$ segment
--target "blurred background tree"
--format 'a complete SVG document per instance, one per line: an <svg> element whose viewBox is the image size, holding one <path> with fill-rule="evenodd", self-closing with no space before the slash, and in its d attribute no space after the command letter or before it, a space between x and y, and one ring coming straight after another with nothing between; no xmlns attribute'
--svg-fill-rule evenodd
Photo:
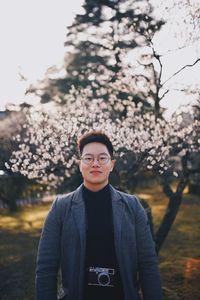
<svg viewBox="0 0 200 300"><path fill-rule="evenodd" d="M5 116L0 120L0 168L1 172L0 177L0 199L4 205L7 205L11 211L16 211L19 207L17 205L19 200L24 199L31 197L36 197L36 195L40 190L40 186L33 180L27 178L27 176L23 176L20 172L11 171L13 170L6 168L6 164L9 160L11 156L13 151L17 150L19 145L19 139L24 137L26 130L23 126L27 123L26 116L29 110L29 105L21 105L21 109L18 111L12 111L6 110L4 113Z"/></svg>
<svg viewBox="0 0 200 300"><path fill-rule="evenodd" d="M146 175L157 178L169 200L165 213L158 230L155 234L157 249L159 251L176 217L182 201L183 192L189 180L192 170L189 165L189 161L190 157L199 151L199 121L193 118L193 107L190 111L186 107L187 119L187 125L185 122L182 111L173 116L168 122L163 119L156 119L153 112L145 112L131 101L124 103L127 110L127 116L120 119L113 120L112 115L112 105L109 106L109 100L106 105L103 99L97 99L89 100L90 90L89 89L79 92L74 90L68 98L68 102L69 106L54 108L54 111L39 111L31 114L28 119L26 136L21 139L19 149L12 154L11 161L11 169L19 171L25 176L29 178L36 178L45 185L49 185L67 190L68 184L73 182L78 184L77 180L80 176L74 176L77 172L77 165L76 160L78 156L75 150L77 137L83 132L93 129L97 129L105 131L111 137L119 162L117 166L118 172L115 178L115 185L123 190L132 192L133 184L130 184L134 177L141 173L141 182L145 180L143 175L145 170ZM127 169L132 172L129 178L126 178ZM176 184L175 191L171 186L174 181L176 177Z"/></svg>
<svg viewBox="0 0 200 300"><path fill-rule="evenodd" d="M63 78L59 78L59 72L54 68L50 68L44 81L39 82L36 86L31 86L28 92L40 94L42 104L50 101L54 101L61 105L66 103L65 95L69 93L72 85L77 89L85 88L89 85L92 89L91 99L100 97L107 101L112 93L117 95L118 101L126 99L129 97L136 103L141 102L146 104L145 107L152 108L148 98L152 96L147 90L147 85L150 90L154 84L151 78L151 74L145 75L141 73L136 75L133 71L128 55L135 48L143 48L149 45L150 38L155 32L159 30L164 22L161 20L156 20L151 16L153 8L147 0L133 1L128 0L110 1L91 1L85 1L83 6L84 12L82 15L77 15L73 24L67 28L66 53L64 67L65 70Z"/></svg>
<svg viewBox="0 0 200 300"><path fill-rule="evenodd" d="M16 200L20 197L23 191L26 186L28 181L26 177L25 177L19 173L15 173L5 167L5 163L9 160L12 152L18 147L18 142L13 140L13 136L21 133L23 129L23 124L25 120L24 116L22 112L4 112L8 115L0 121L0 167L1 171L0 182L0 199L6 204L7 204L11 211L15 211L17 208Z"/></svg>

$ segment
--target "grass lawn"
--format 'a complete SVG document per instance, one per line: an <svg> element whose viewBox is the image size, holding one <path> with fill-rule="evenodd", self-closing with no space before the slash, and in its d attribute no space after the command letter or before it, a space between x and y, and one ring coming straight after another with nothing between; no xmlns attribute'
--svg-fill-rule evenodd
<svg viewBox="0 0 200 300"><path fill-rule="evenodd" d="M27 207L23 208L23 210L12 215L6 211L1 211L0 216L0 241L0 300L34 300L34 291L35 263L38 241L42 225L50 204ZM184 194L184 200L172 229L168 236L160 253L159 258L165 300L196 300L200 299L199 285L200 279L200 215L200 197ZM155 227L157 227L162 217L167 203L167 199L162 193L159 187L157 186L150 189L137 190L136 194L145 199L150 203L154 217Z"/></svg>

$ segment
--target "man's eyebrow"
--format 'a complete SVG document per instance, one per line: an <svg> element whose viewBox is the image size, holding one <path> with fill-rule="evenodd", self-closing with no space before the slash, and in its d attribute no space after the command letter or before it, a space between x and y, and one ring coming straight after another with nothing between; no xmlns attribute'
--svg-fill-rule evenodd
<svg viewBox="0 0 200 300"><path fill-rule="evenodd" d="M108 153L104 152L100 153L97 155L108 155ZM88 153L83 154L85 155L89 155L94 156L94 154Z"/></svg>

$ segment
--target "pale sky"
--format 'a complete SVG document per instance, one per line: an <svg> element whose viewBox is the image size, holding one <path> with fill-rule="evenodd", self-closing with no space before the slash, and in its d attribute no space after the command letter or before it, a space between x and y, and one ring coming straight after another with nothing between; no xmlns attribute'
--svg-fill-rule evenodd
<svg viewBox="0 0 200 300"><path fill-rule="evenodd" d="M64 43L66 39L66 26L71 24L75 14L81 10L81 6L82 0L75 0L71 1L63 0L0 0L0 35L1 39L0 58L0 80L1 84L0 91L0 110L5 109L5 104L9 102L17 104L24 101L24 93L27 87L30 83L42 78L48 67L58 64L62 64L63 57L65 52ZM163 76L165 80L184 65L192 63L196 60L197 56L200 52L200 46L195 45L193 48L189 46L182 50L168 53L163 60L165 66ZM192 86L199 82L200 66L200 62L192 69L184 70L181 75L177 76L175 81L169 82L175 89L185 82ZM155 47L162 52L167 52L170 43L176 48L176 40L172 34L173 28L166 27L155 37ZM176 107L188 101L183 95L178 92L174 92L167 96L163 102L163 106L170 108L170 112L174 111ZM29 80L26 83L20 80L19 72ZM158 0L151 0L155 2Z"/></svg>
<svg viewBox="0 0 200 300"><path fill-rule="evenodd" d="M0 80L1 84L0 93L0 109L4 109L5 104L8 102L18 103L23 101L24 93L26 86L35 81L43 76L47 68L53 65L62 63L63 57L65 52L64 43L66 39L66 26L71 24L75 15L80 9L82 1L78 0L69 1L65 0L0 0L0 35L1 39L0 56ZM19 71L28 79L27 83L20 81Z"/></svg>

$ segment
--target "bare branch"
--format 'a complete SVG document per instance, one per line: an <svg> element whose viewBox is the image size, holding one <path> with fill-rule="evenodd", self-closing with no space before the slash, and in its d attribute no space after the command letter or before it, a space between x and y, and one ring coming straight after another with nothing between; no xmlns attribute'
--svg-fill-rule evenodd
<svg viewBox="0 0 200 300"><path fill-rule="evenodd" d="M136 74L137 78L142 78L146 80L148 82L150 82L150 79L146 76L142 74L137 74L137 76Z"/></svg>
<svg viewBox="0 0 200 300"><path fill-rule="evenodd" d="M192 67L200 61L200 58L199 58L192 64L190 64L186 65L180 69L167 79L162 85L162 86L172 78L178 74L183 70L188 67Z"/></svg>
<svg viewBox="0 0 200 300"><path fill-rule="evenodd" d="M169 199L173 198L174 194L175 194L171 188L169 184L166 180L161 180L161 184L163 188L163 192L167 195Z"/></svg>
<svg viewBox="0 0 200 300"><path fill-rule="evenodd" d="M167 51L161 55L160 54L161 57L165 56L170 53L172 52L175 53L173 52L178 51L186 48L189 46L181 46L173 49L171 49Z"/></svg>
<svg viewBox="0 0 200 300"><path fill-rule="evenodd" d="M182 195L183 192L188 182L188 176L184 176L186 177L182 178L177 187L176 194Z"/></svg>
<svg viewBox="0 0 200 300"><path fill-rule="evenodd" d="M160 102L164 97L169 91L169 88L168 90L164 92L162 96L160 98Z"/></svg>
<svg viewBox="0 0 200 300"><path fill-rule="evenodd" d="M161 84L161 79L163 68L162 61L161 63L160 55L158 55L155 51L154 46L153 48L153 43L152 45L153 55L159 63L160 67L160 70L158 80L159 87L161 86L160 82Z"/></svg>

